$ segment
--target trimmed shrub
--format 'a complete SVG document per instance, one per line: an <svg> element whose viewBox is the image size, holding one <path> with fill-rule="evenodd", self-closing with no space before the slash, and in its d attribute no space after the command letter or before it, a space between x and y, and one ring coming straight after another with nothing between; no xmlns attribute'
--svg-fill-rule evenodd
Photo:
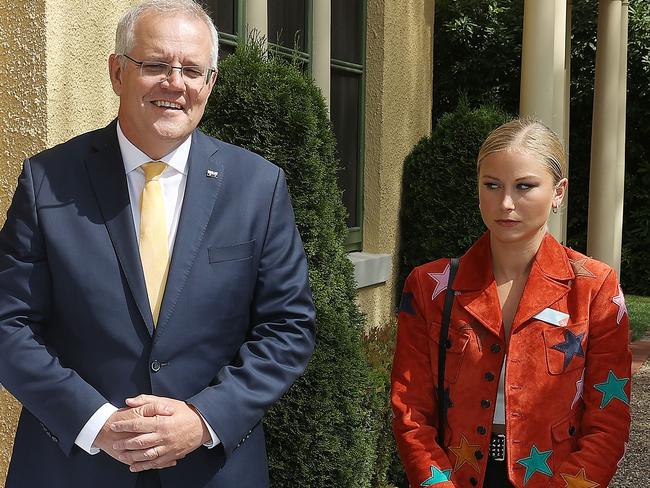
<svg viewBox="0 0 650 488"><path fill-rule="evenodd" d="M314 83L303 75L298 68L270 53L267 60L259 42L251 41L248 45L240 44L235 52L220 63L220 75L214 92L208 103L201 130L226 141L248 148L282 167L286 173L297 222L308 257L310 280L317 312L317 346L306 373L266 415L265 422L272 485L277 487L304 486L368 487L374 467L376 438L379 426L370 409L374 395L369 365L363 351L363 318L356 305L352 265L345 255L343 241L346 234L345 213L336 179L338 164L335 158L335 145L324 101Z"/></svg>
<svg viewBox="0 0 650 488"><path fill-rule="evenodd" d="M480 146L491 130L513 118L498 108L490 105L471 110L466 100L462 99L455 111L444 115L440 118L430 137L423 138L406 158L404 168L402 203L400 218L402 232L400 284L415 266L443 257L461 256L485 230L478 207L476 172L476 159Z"/></svg>

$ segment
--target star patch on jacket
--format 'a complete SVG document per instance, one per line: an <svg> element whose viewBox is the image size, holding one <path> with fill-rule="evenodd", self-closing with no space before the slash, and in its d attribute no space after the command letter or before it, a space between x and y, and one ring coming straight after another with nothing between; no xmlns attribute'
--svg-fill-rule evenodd
<svg viewBox="0 0 650 488"><path fill-rule="evenodd" d="M605 382L593 385L595 389L604 394L600 405L600 409L604 409L613 399L617 399L629 405L629 399L624 390L625 385L629 380L629 378L619 378L614 374L612 370L609 370L607 379Z"/></svg>
<svg viewBox="0 0 650 488"><path fill-rule="evenodd" d="M533 445L529 456L518 460L517 463L525 466L526 470L524 478L524 484L526 484L533 475L538 472L550 477L553 473L548 464L548 459L553 451L551 450L540 452L535 445Z"/></svg>
<svg viewBox="0 0 650 488"><path fill-rule="evenodd" d="M565 336L565 340L551 347L554 349L564 353L564 360L563 371L565 371L567 367L575 356L584 357L584 351L582 347L582 340L585 334L584 332L576 335L570 329L564 329Z"/></svg>
<svg viewBox="0 0 650 488"><path fill-rule="evenodd" d="M450 481L451 475L451 469L445 470L441 470L435 466L431 466L431 476L427 479L422 482L420 486L424 487L446 482Z"/></svg>
<svg viewBox="0 0 650 488"><path fill-rule="evenodd" d="M581 468L576 475L570 475L567 473L560 473L568 488L595 488L599 486L599 484L590 480L586 478L585 469Z"/></svg>

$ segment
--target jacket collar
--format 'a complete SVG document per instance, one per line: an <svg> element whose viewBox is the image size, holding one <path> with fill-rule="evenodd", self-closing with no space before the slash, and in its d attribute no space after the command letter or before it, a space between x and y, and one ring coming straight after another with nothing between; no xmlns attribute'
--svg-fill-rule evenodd
<svg viewBox="0 0 650 488"><path fill-rule="evenodd" d="M459 292L458 301L465 309L494 334L503 338L502 325L502 318L492 266L489 232L486 232L461 258L458 272L453 284L453 289ZM557 301L568 292L570 287L568 282L574 279L575 275L569 261L564 248L548 232L544 237L536 254L512 325L512 332L514 332L532 317Z"/></svg>

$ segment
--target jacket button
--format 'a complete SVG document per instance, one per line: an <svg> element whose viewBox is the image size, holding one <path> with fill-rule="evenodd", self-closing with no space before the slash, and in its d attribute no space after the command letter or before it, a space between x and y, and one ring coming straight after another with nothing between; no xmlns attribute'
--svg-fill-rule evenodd
<svg viewBox="0 0 650 488"><path fill-rule="evenodd" d="M481 404L482 408L486 409L490 407L491 406L491 402L489 400L483 399L482 401L481 399Z"/></svg>
<svg viewBox="0 0 650 488"><path fill-rule="evenodd" d="M486 434L487 430L484 426L478 426L477 428L477 432L482 435L484 435Z"/></svg>
<svg viewBox="0 0 650 488"><path fill-rule="evenodd" d="M478 482L478 481L475 477L471 477L469 481L472 486L477 486Z"/></svg>
<svg viewBox="0 0 650 488"><path fill-rule="evenodd" d="M450 339L446 339L445 344L446 349L450 349L452 347L452 343Z"/></svg>
<svg viewBox="0 0 650 488"><path fill-rule="evenodd" d="M568 430L568 432L570 436L574 436L576 431L576 430L575 426L571 425Z"/></svg>
<svg viewBox="0 0 650 488"><path fill-rule="evenodd" d="M155 360L151 362L150 367L153 372L156 373L161 369L161 363L157 360Z"/></svg>
<svg viewBox="0 0 650 488"><path fill-rule="evenodd" d="M485 376L486 381L492 382L495 378L494 374L490 372L486 372L484 378Z"/></svg>
<svg viewBox="0 0 650 488"><path fill-rule="evenodd" d="M477 460L481 460L483 458L483 454L480 450L476 450L478 451L475 451L474 455Z"/></svg>
<svg viewBox="0 0 650 488"><path fill-rule="evenodd" d="M501 346L497 343L495 343L491 345L491 348L490 348L493 353L499 353L501 350Z"/></svg>

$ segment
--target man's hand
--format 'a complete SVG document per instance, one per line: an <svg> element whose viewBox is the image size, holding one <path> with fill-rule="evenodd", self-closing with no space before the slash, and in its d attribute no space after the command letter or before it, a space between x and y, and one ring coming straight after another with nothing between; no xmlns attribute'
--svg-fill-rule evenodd
<svg viewBox="0 0 650 488"><path fill-rule="evenodd" d="M158 412L160 408L165 407L172 413L140 416L109 422L110 430L118 437L111 447L119 453L117 459L129 465L132 473L152 469L158 469L175 465L177 461L212 439L199 413L191 406L182 401L150 395L139 395L138 397L127 399L125 404L133 410L153 411Z"/></svg>
<svg viewBox="0 0 650 488"><path fill-rule="evenodd" d="M130 433L119 433L110 429L111 425L116 422L132 420L145 417L166 416L173 414L173 408L170 406L161 402L152 402L145 405L142 405L135 408L123 408L117 411L110 416L98 434L93 444L93 446L102 450L115 459L120 460L119 457L122 452L115 449L114 446L116 442L126 440L134 436Z"/></svg>

